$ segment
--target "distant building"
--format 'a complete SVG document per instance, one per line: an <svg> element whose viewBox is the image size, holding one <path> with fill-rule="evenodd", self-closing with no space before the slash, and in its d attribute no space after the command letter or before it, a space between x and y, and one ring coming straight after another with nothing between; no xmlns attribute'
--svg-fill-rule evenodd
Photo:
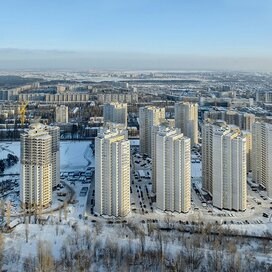
<svg viewBox="0 0 272 272"><path fill-rule="evenodd" d="M124 124L126 128L127 126L127 104L125 103L121 103L114 102L110 103L104 104L103 111L104 123L105 125L108 121L109 122Z"/></svg>
<svg viewBox="0 0 272 272"><path fill-rule="evenodd" d="M124 131L113 128L112 129L104 128L98 135L95 140L95 212L102 215L115 216L126 216L130 211L130 143L126 138L126 134Z"/></svg>
<svg viewBox="0 0 272 272"><path fill-rule="evenodd" d="M190 150L191 148L190 139L183 136L179 129L175 129L162 126L158 129L156 136L156 179L156 202L157 208L164 211L179 212L188 212L191 205L191 155Z"/></svg>
<svg viewBox="0 0 272 272"><path fill-rule="evenodd" d="M242 130L252 131L252 126L255 121L255 115L253 114L241 112L230 110L226 111L220 110L214 110L210 111L206 111L204 114L204 120L208 119L219 120L223 120L227 122L227 124L237 126Z"/></svg>
<svg viewBox="0 0 272 272"><path fill-rule="evenodd" d="M194 145L198 144L198 104L194 103L184 102L179 102L175 103L175 127L180 128L183 134L191 139L191 144Z"/></svg>
<svg viewBox="0 0 272 272"><path fill-rule="evenodd" d="M253 181L265 187L267 191L269 197L272 197L272 124L261 122L257 122L253 124L252 148L252 155L253 177Z"/></svg>
<svg viewBox="0 0 272 272"><path fill-rule="evenodd" d="M132 92L134 93L108 93L98 94L97 97L99 102L102 103L109 103L113 102L126 103L138 103L138 93Z"/></svg>
<svg viewBox="0 0 272 272"><path fill-rule="evenodd" d="M154 142L152 139L152 130L153 126L157 126L161 124L165 119L165 110L166 109L153 106L148 106L144 107L139 108L139 114L140 136L140 152L143 154L147 154L150 158L152 155L152 148L154 148Z"/></svg>
<svg viewBox="0 0 272 272"><path fill-rule="evenodd" d="M256 94L256 101L259 102L268 103L272 103L272 90L259 90L261 91L257 91Z"/></svg>
<svg viewBox="0 0 272 272"><path fill-rule="evenodd" d="M45 102L50 103L55 103L59 104L68 103L85 103L90 102L91 95L87 93L66 92L68 93L50 94L45 94Z"/></svg>
<svg viewBox="0 0 272 272"><path fill-rule="evenodd" d="M61 105L56 107L56 122L59 123L67 123L69 122L68 111L68 107L64 105Z"/></svg>

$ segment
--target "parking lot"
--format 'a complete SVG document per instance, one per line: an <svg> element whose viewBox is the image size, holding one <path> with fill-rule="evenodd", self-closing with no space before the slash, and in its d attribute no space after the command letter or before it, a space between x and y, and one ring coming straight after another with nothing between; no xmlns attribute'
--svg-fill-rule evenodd
<svg viewBox="0 0 272 272"><path fill-rule="evenodd" d="M248 189L247 210L244 212L240 212L224 210L220 210L212 206L212 200L201 188L201 159L199 154L192 153L192 169L194 166L194 173L192 172L191 210L188 214L166 213L178 219L188 218L186 220L195 220L195 219L208 222L216 222L222 224L236 224L238 225L261 224L269 222L272 211L272 200L267 197L265 191L259 189L252 189L248 184ZM151 218L162 215L162 213L156 209L156 205L152 191L152 169L151 160L145 156L138 155L138 150L134 148L131 151L131 204L132 214Z"/></svg>
<svg viewBox="0 0 272 272"><path fill-rule="evenodd" d="M138 149L133 148L131 152L131 189L130 187L131 193L131 208L133 213L142 214L148 214L154 212L154 207L153 200L154 202L154 197L152 193L152 176L151 163L151 159L146 156L142 156L138 154Z"/></svg>

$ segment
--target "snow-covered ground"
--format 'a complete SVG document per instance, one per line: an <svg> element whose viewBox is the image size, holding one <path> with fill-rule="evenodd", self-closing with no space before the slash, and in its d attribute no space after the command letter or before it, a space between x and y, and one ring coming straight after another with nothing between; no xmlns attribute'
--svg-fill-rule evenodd
<svg viewBox="0 0 272 272"><path fill-rule="evenodd" d="M60 165L61 171L74 170L82 170L89 166L94 166L94 158L92 150L90 147L90 141L64 141L60 143ZM0 142L0 159L5 159L9 153L13 154L20 158L20 142ZM20 163L18 162L17 164L5 170L5 174L16 173L20 173Z"/></svg>
<svg viewBox="0 0 272 272"><path fill-rule="evenodd" d="M90 146L91 141L64 141L60 143L60 165L61 171L70 170L83 170L88 166L93 166L94 168L94 158L92 150Z"/></svg>

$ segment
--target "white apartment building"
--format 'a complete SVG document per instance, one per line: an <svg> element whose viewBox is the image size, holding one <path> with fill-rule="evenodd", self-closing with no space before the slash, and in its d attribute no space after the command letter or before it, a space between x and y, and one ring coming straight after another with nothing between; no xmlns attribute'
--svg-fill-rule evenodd
<svg viewBox="0 0 272 272"><path fill-rule="evenodd" d="M247 165L246 156L246 138L240 134L239 129L221 128L215 130L213 134L213 158L212 162L213 172L213 186L212 190L213 200L213 205L218 208L238 211L242 211L246 210L247 198L247 176L246 169Z"/></svg>
<svg viewBox="0 0 272 272"><path fill-rule="evenodd" d="M191 146L189 138L183 136L179 129L175 129L161 126L157 132L156 137L156 192L156 202L157 208L164 211L179 212L188 212L191 205L191 154L190 152Z"/></svg>
<svg viewBox="0 0 272 272"><path fill-rule="evenodd" d="M56 115L55 117L56 121L56 122L61 123L68 123L69 119L68 114L68 107L64 105L59 105L61 106L57 106L55 111Z"/></svg>
<svg viewBox="0 0 272 272"><path fill-rule="evenodd" d="M108 123L107 122L124 124L126 128L127 126L127 105L128 104L124 103L113 102L111 103L104 104L103 109L104 124Z"/></svg>
<svg viewBox="0 0 272 272"><path fill-rule="evenodd" d="M152 139L152 130L153 126L157 126L161 124L165 119L165 110L166 109L153 106L148 106L144 107L139 108L139 115L140 137L140 153L144 154L144 153L148 155L150 158L152 155L152 148L154 148L154 142Z"/></svg>
<svg viewBox="0 0 272 272"><path fill-rule="evenodd" d="M156 195L156 136L158 132L162 126L166 128L174 128L174 124L175 125L172 119L164 119L166 120L162 121L160 125L152 127L152 141L154 148L152 148L151 156L152 162L152 190Z"/></svg>
<svg viewBox="0 0 272 272"><path fill-rule="evenodd" d="M252 159L253 177L253 181L262 185L266 188L268 196L272 199L272 124L261 122L257 122L253 124L252 149Z"/></svg>
<svg viewBox="0 0 272 272"><path fill-rule="evenodd" d="M175 127L180 128L183 134L191 139L191 144L194 145L198 144L198 104L194 103L184 102L179 102L175 103Z"/></svg>
<svg viewBox="0 0 272 272"><path fill-rule="evenodd" d="M52 138L46 130L44 126L40 124L35 124L25 133L21 134L21 171L20 194L20 199L22 207L29 209L34 207L45 208L51 204L52 198Z"/></svg>
<svg viewBox="0 0 272 272"><path fill-rule="evenodd" d="M227 125L225 121L219 120L215 121L207 118L205 123L202 127L202 189L209 193L211 195L212 195L213 189L213 163L212 165L214 151L213 153L213 135L215 130L220 128L222 129L227 127Z"/></svg>
<svg viewBox="0 0 272 272"><path fill-rule="evenodd" d="M95 140L95 208L95 212L102 215L115 216L126 216L130 211L130 143L126 138L126 134L124 131L114 128L110 129L104 128L98 135Z"/></svg>

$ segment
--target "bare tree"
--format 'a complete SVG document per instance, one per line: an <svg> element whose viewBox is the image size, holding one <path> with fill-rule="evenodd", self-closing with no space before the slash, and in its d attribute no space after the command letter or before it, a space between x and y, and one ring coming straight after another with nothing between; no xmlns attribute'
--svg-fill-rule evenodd
<svg viewBox="0 0 272 272"><path fill-rule="evenodd" d="M10 224L11 209L11 203L9 200L7 203L6 219L7 226L11 225Z"/></svg>
<svg viewBox="0 0 272 272"><path fill-rule="evenodd" d="M5 214L4 200L0 200L0 204L1 216L2 220L4 218Z"/></svg>
<svg viewBox="0 0 272 272"><path fill-rule="evenodd" d="M37 250L38 250L37 254L38 260L38 266L39 270L37 271L48 272L54 271L54 261L50 245L45 241L38 241Z"/></svg>
<svg viewBox="0 0 272 272"><path fill-rule="evenodd" d="M30 257L26 257L23 262L23 267L24 271L33 272L37 271L35 265L35 257L34 257L28 256Z"/></svg>
<svg viewBox="0 0 272 272"><path fill-rule="evenodd" d="M2 271L3 261L3 257L4 243L4 239L1 232L0 233L0 271Z"/></svg>
<svg viewBox="0 0 272 272"><path fill-rule="evenodd" d="M59 222L61 222L62 214L62 209L59 209Z"/></svg>
<svg viewBox="0 0 272 272"><path fill-rule="evenodd" d="M64 217L66 221L67 219L68 211L67 206L67 202L65 199L63 207L64 211Z"/></svg>
<svg viewBox="0 0 272 272"><path fill-rule="evenodd" d="M29 223L29 218L26 218L25 223L25 233L26 243L28 243L29 233L29 226L28 221Z"/></svg>

